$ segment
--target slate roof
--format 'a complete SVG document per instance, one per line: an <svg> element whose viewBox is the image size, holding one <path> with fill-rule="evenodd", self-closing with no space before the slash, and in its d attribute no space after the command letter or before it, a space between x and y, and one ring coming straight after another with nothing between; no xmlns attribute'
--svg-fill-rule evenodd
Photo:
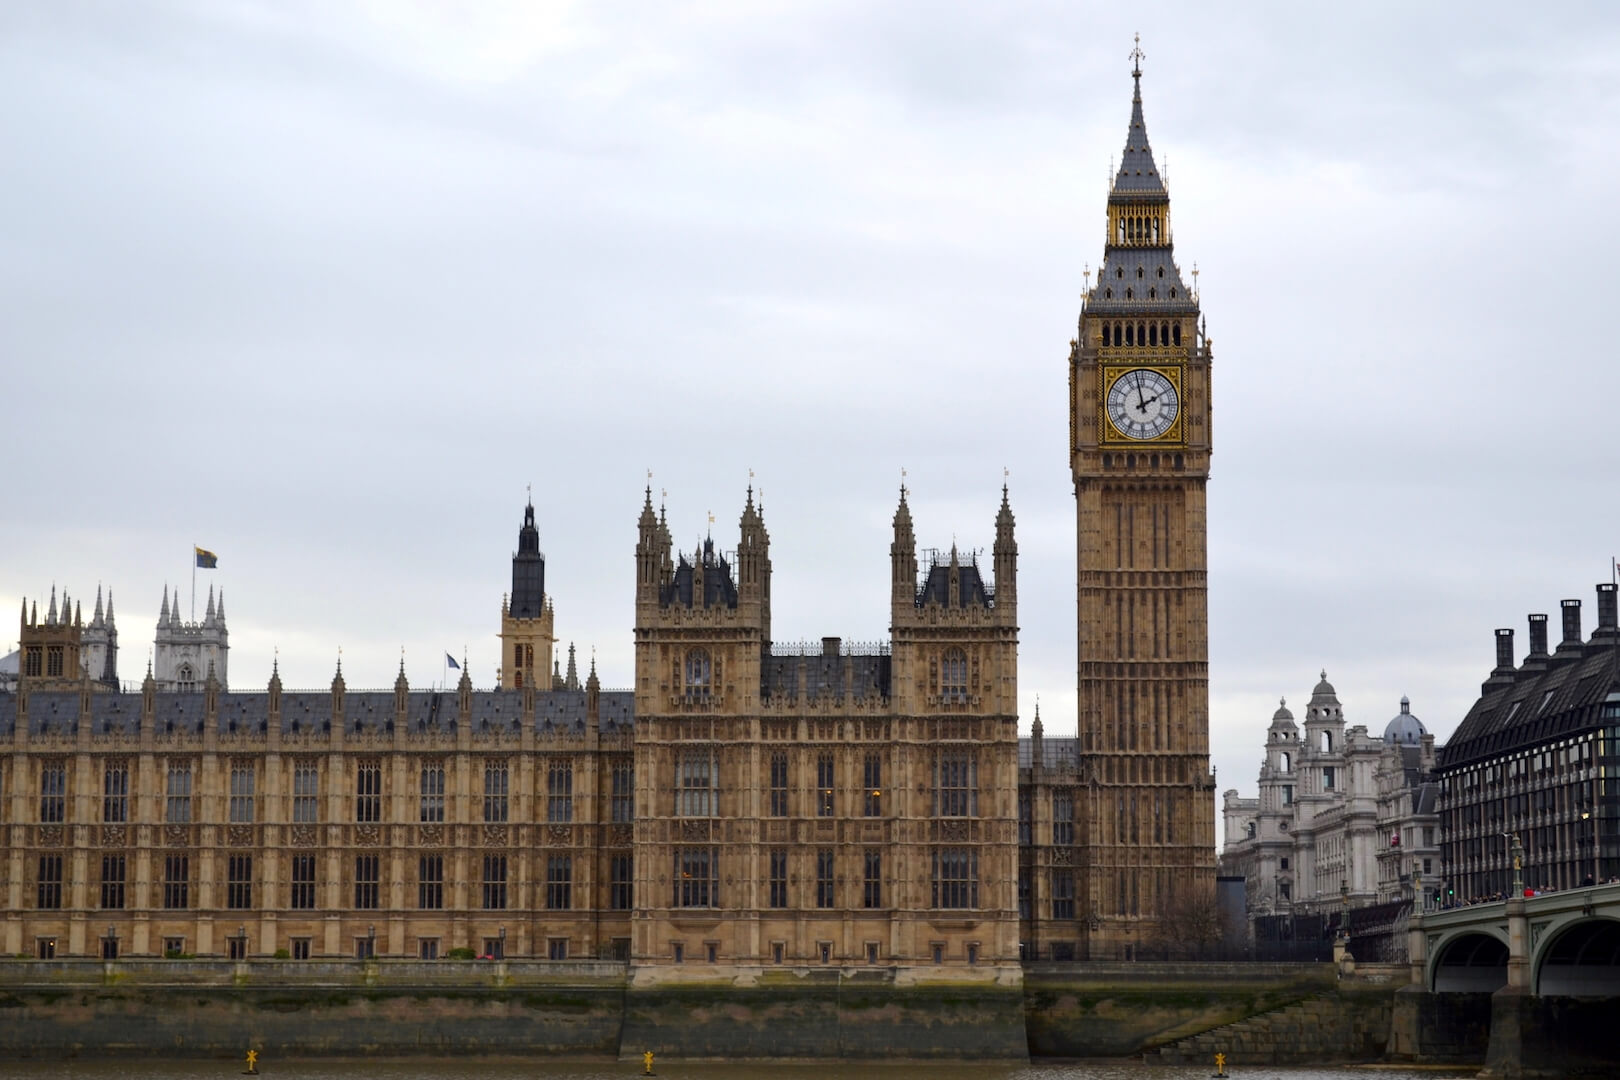
<svg viewBox="0 0 1620 1080"><path fill-rule="evenodd" d="M1121 246L1109 243L1096 285L1088 296L1087 308L1094 313L1138 314L1147 312L1169 314L1196 312L1197 307L1175 263L1172 245L1150 246Z"/></svg>
<svg viewBox="0 0 1620 1080"><path fill-rule="evenodd" d="M138 731L141 709L140 696L117 693L95 693L91 698L92 733L133 734ZM34 701L30 700L30 713L34 708Z"/></svg>
<svg viewBox="0 0 1620 1080"><path fill-rule="evenodd" d="M802 696L808 699L849 696L857 699L886 698L890 695L891 677L891 656L886 652L871 654L809 654L790 646L765 658L762 673L762 697L767 700L793 699ZM849 671L849 686L845 685L846 666Z"/></svg>
<svg viewBox="0 0 1620 1080"><path fill-rule="evenodd" d="M1551 659L1527 660L1510 681L1496 676L1486 682L1482 694L1438 755L1438 771L1445 772L1514 750L1536 746L1599 725L1606 703L1620 710L1620 639L1613 630L1599 629L1575 656L1573 647L1561 646Z"/></svg>
<svg viewBox="0 0 1620 1080"><path fill-rule="evenodd" d="M728 561L715 553L712 539L706 539L698 556L702 565L702 606L736 608L738 601L737 590ZM679 558L672 583L662 589L661 602L664 606L678 605L690 608L694 606L695 573L693 564L682 554Z"/></svg>
<svg viewBox="0 0 1620 1080"><path fill-rule="evenodd" d="M959 607L973 606L990 607L993 590L986 588L978 567L973 561L959 565ZM929 603L935 603L941 606L949 606L949 583L950 563L944 560L933 563L917 596L917 606L922 607Z"/></svg>
<svg viewBox="0 0 1620 1080"><path fill-rule="evenodd" d="M1139 70L1132 75L1135 81L1130 126L1118 173L1116 175L1110 201L1131 201L1132 197L1149 197L1168 198L1168 193L1154 159L1145 126L1142 103Z"/></svg>
<svg viewBox="0 0 1620 1080"><path fill-rule="evenodd" d="M1043 755L1043 767L1049 769L1065 769L1074 768L1077 762L1078 748L1078 739L1072 738L1042 738ZM1033 768L1034 760L1034 739L1020 736L1018 748L1018 768L1023 769Z"/></svg>
<svg viewBox="0 0 1620 1080"><path fill-rule="evenodd" d="M78 691L36 691L29 694L29 715L33 734L72 734L79 717ZM260 733L268 726L269 698L266 691L221 692L218 704L219 732ZM281 715L283 733L328 731L332 717L331 691L295 691L282 694ZM139 693L95 693L90 697L92 732L134 735L138 730L143 702ZM516 731L522 715L522 694L516 690L473 691L470 712L474 731ZM551 691L536 693L536 730L584 731L586 722L586 691ZM349 731L391 731L395 715L393 691L358 691L345 693L344 714ZM201 732L205 700L204 693L156 693L153 710L157 733ZM455 691L409 691L405 713L410 730L452 727L460 715ZM625 731L634 729L634 694L630 691L603 691L599 700L599 722L603 731ZM0 736L12 735L17 713L17 694L0 690Z"/></svg>

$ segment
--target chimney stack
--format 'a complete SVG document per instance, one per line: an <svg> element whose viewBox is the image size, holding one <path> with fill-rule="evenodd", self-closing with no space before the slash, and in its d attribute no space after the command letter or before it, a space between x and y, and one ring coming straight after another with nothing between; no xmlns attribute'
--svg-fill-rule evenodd
<svg viewBox="0 0 1620 1080"><path fill-rule="evenodd" d="M1594 636L1601 634L1607 638L1616 634L1617 625L1620 621L1617 617L1617 586L1612 583L1602 583L1597 586L1598 624Z"/></svg>
<svg viewBox="0 0 1620 1080"><path fill-rule="evenodd" d="M1548 652L1548 637L1547 628L1548 616L1544 614L1530 614L1528 618L1529 628L1529 648L1527 656L1527 661L1532 657L1544 657Z"/></svg>
<svg viewBox="0 0 1620 1080"><path fill-rule="evenodd" d="M1561 602L1563 638L1560 647L1578 647L1582 641L1581 601L1577 599L1566 599Z"/></svg>
<svg viewBox="0 0 1620 1080"><path fill-rule="evenodd" d="M1496 649L1496 671L1492 674L1500 674L1511 675L1515 667L1514 656L1514 630L1510 628L1499 628L1495 631Z"/></svg>

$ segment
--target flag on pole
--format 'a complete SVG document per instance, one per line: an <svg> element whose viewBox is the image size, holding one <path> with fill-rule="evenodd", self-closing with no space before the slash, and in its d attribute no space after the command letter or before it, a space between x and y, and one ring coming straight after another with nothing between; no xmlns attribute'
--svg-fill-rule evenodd
<svg viewBox="0 0 1620 1080"><path fill-rule="evenodd" d="M218 557L214 552L194 546L195 558L195 564L196 568L212 569L217 568L217 561Z"/></svg>
<svg viewBox="0 0 1620 1080"><path fill-rule="evenodd" d="M446 662L449 667L460 670L461 665L448 653L446 653Z"/></svg>

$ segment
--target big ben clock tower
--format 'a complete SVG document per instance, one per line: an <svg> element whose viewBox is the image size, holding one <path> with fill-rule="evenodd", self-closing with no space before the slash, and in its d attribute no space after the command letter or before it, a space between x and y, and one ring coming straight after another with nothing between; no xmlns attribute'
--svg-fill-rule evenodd
<svg viewBox="0 0 1620 1080"><path fill-rule="evenodd" d="M1106 250L1096 284L1088 282L1070 361L1071 460L1077 503L1078 677L1079 731L1084 781L1080 795L1082 941L1093 959L1150 956L1194 943L1186 938L1214 902L1214 780L1209 771L1206 491L1212 442L1210 341L1201 332L1199 303L1174 260L1168 191L1148 143L1141 96L1141 50L1132 53L1135 90L1123 161L1108 193Z"/></svg>

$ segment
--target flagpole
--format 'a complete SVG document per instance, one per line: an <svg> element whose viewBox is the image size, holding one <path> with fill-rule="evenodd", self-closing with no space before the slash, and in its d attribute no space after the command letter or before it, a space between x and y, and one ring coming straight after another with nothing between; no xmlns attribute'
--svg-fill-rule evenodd
<svg viewBox="0 0 1620 1080"><path fill-rule="evenodd" d="M191 572L191 621L195 623L195 571L197 567L196 546L194 542Z"/></svg>

